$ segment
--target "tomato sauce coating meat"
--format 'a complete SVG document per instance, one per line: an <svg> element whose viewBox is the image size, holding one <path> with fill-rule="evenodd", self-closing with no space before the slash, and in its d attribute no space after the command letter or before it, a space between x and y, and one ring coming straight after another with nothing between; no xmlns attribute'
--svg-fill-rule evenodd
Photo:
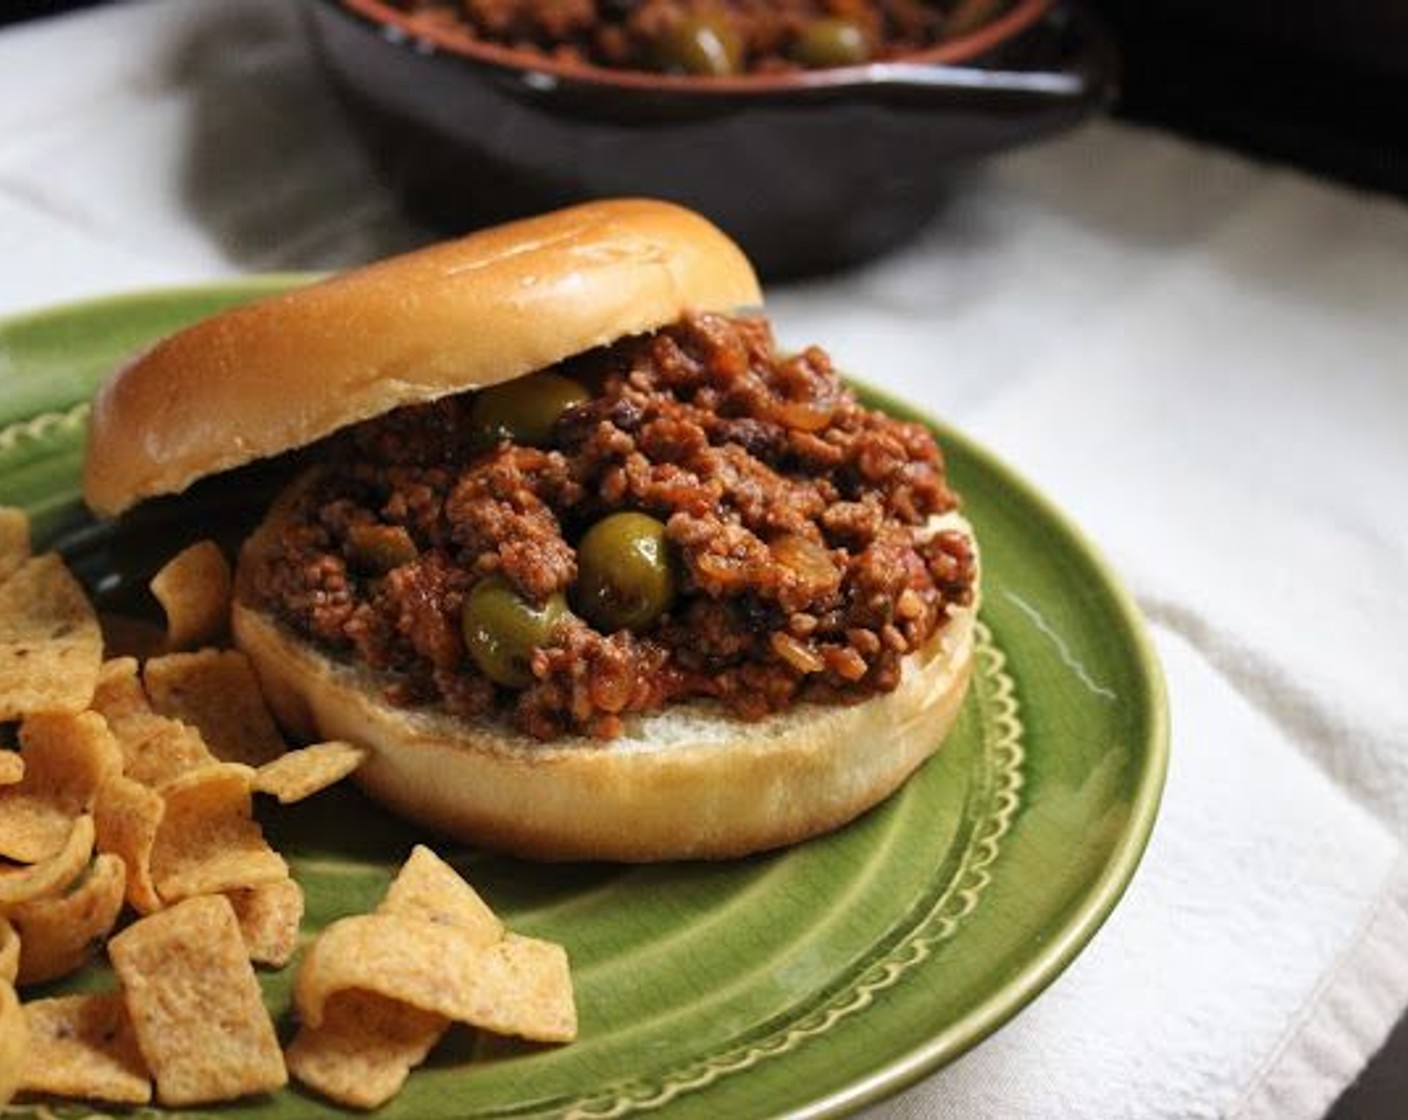
<svg viewBox="0 0 1408 1120"><path fill-rule="evenodd" d="M507 714L520 729L543 740L577 732L608 739L620 733L622 716L696 698L715 698L740 717L760 718L801 701L854 702L897 687L904 656L926 644L954 606L972 602L976 557L963 533L930 530L929 519L955 508L940 450L926 428L862 407L818 348L780 356L765 320L701 314L567 361L554 369L586 390L557 419L546 446L524 446L476 429L474 393L403 408L332 437L325 466L298 500L275 548L255 575L257 593L284 623L334 654L383 672L387 697L399 706L438 705L469 719ZM662 523L680 588L669 610L647 629L601 632L569 610L531 657L527 686L510 689L487 678L467 653L462 616L470 589L493 572L528 604L574 600L582 535L605 517L622 510L644 512Z"/></svg>
<svg viewBox="0 0 1408 1120"><path fill-rule="evenodd" d="M745 72L769 73L855 64L898 57L928 48L968 32L1002 12L1007 0L398 0L417 25L427 30L452 29L482 40L567 61L619 69L673 71L710 77Z"/></svg>

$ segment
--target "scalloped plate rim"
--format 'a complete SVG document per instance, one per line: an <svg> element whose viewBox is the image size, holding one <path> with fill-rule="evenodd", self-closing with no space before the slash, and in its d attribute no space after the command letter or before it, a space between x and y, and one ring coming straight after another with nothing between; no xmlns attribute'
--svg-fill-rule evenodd
<svg viewBox="0 0 1408 1120"><path fill-rule="evenodd" d="M1093 888L1085 894L1075 915L998 993L969 1014L848 1088L787 1115L791 1118L844 1116L897 1094L950 1063L993 1034L1049 987L1083 950L1113 912L1131 882L1152 836L1167 776L1170 745L1168 695L1161 664L1137 604L1102 553L1079 526L1027 478L973 438L892 393L847 375L847 379L883 408L918 417L942 433L941 445L962 444L962 452L1056 525L1101 579L1102 589L1109 596L1140 668L1150 719L1147 757L1124 833Z"/></svg>

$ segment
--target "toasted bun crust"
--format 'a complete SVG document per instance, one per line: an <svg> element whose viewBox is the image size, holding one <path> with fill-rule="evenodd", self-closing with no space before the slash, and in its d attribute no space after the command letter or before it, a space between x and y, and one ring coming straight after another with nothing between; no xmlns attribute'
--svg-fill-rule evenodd
<svg viewBox="0 0 1408 1120"><path fill-rule="evenodd" d="M278 509L245 546L233 619L234 639L250 658L279 721L303 739L343 739L368 747L372 754L356 775L367 792L397 812L460 839L509 853L544 860L600 859L625 862L730 858L796 842L841 826L891 794L939 747L960 710L972 669L975 608L956 611L925 649L909 657L898 689L853 706L806 704L756 723L736 720L714 703L692 702L629 721L624 736L606 743L576 737L541 744L502 723L471 724L440 711L396 709L384 701L372 672L331 660L259 609L249 593L250 571L274 537ZM951 513L941 527L968 529L965 521Z"/></svg>
<svg viewBox="0 0 1408 1120"><path fill-rule="evenodd" d="M674 322L687 310L727 311L762 305L754 270L736 246L704 218L674 205L646 200L616 200L588 204L484 231L339 275L327 281L232 309L171 336L114 374L94 400L84 474L84 497L96 512L115 515L145 497L177 492L204 476L303 446L345 426L407 405L513 379L599 345Z"/></svg>

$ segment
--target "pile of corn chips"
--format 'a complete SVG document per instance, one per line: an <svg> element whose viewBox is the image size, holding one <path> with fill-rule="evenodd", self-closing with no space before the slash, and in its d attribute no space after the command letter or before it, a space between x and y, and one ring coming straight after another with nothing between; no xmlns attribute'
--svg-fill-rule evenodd
<svg viewBox="0 0 1408 1120"><path fill-rule="evenodd" d="M560 946L510 933L468 884L428 849L417 846L375 912L335 921L306 948L293 988L299 1029L285 1052L263 1000L254 965L284 968L298 949L304 897L282 856L269 845L251 809L256 793L291 804L352 774L366 756L361 748L335 741L288 751L242 652L213 648L228 624L232 575L220 549L206 541L184 550L150 584L168 619L165 637L142 636L150 657L105 656L103 627L81 588L56 555L32 557L24 514L0 508L0 722L17 722L19 751L0 748L0 1106L16 1095L140 1106L152 1100L178 1108L278 1090L292 1077L334 1102L371 1109L391 1098L454 1022L539 1042L568 1042L576 1036L576 1012L566 954ZM105 946L117 986L109 991L20 1002L15 990L70 975L97 957Z"/></svg>

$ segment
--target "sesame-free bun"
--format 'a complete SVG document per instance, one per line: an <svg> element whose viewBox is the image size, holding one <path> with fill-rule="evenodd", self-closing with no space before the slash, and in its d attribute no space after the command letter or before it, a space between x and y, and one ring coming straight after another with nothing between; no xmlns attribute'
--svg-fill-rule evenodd
<svg viewBox="0 0 1408 1120"><path fill-rule="evenodd" d="M644 199L595 202L494 228L344 273L316 284L233 308L168 337L110 377L93 404L84 474L84 497L97 513L115 515L144 498L181 491L201 477L307 445L345 426L413 404L519 377L578 353L675 322L687 311L732 311L762 305L756 276L738 247L704 218L674 205Z"/></svg>
<svg viewBox="0 0 1408 1120"><path fill-rule="evenodd" d="M532 859L638 861L730 858L793 843L837 828L888 797L940 746L959 712L971 674L976 605L954 610L926 647L907 658L899 688L852 705L804 703L759 721L738 720L715 702L691 701L627 720L624 735L606 742L575 736L543 743L514 731L504 719L471 723L436 708L395 708L383 698L383 681L374 671L329 657L273 618L252 595L252 573L275 543L293 502L287 493L243 550L232 624L236 641L249 657L279 721L299 738L351 740L371 751L355 778L369 794L399 814L464 841ZM952 512L933 522L932 530L971 531L962 516Z"/></svg>
<svg viewBox="0 0 1408 1120"><path fill-rule="evenodd" d="M334 432L397 408L489 386L542 369L585 351L668 325L692 311L735 312L762 304L754 273L737 247L707 221L675 206L646 200L594 203L489 230L225 312L166 339L113 376L94 402L84 480L86 499L97 512L115 515L145 497L177 492L204 476L309 445ZM837 828L889 796L941 745L959 711L972 669L975 606L953 610L926 647L907 658L898 688L851 705L802 703L759 721L741 721L716 701L690 701L626 719L623 735L606 742L569 735L543 743L517 732L506 716L470 721L437 707L399 708L385 700L389 680L368 667L329 654L281 623L254 588L315 470L289 486L242 549L231 627L282 724L298 738L351 740L371 752L356 777L372 796L409 818L471 843L539 859L641 861L733 857L789 844ZM970 532L958 514L947 514L931 527Z"/></svg>

